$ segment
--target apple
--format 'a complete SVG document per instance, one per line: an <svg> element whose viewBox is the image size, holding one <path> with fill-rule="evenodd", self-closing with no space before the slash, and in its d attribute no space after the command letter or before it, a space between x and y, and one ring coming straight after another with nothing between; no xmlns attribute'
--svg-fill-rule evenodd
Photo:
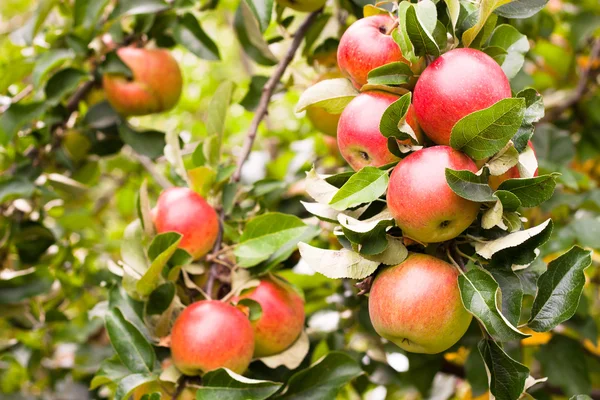
<svg viewBox="0 0 600 400"><path fill-rule="evenodd" d="M177 62L166 49L147 49L132 47L123 47L116 52L121 59L131 70L133 74L132 81L121 75L108 73L103 75L103 85L107 100L116 111L124 116L138 116L166 111L174 107L178 101L182 90L182 75Z"/></svg>
<svg viewBox="0 0 600 400"><path fill-rule="evenodd" d="M503 99L512 97L509 81L499 65L489 56L481 51L467 48L460 48L448 52L439 57L423 71L415 86L413 103L418 121L425 134L437 144L449 145L452 128L459 120L472 113L489 107Z"/></svg>
<svg viewBox="0 0 600 400"><path fill-rule="evenodd" d="M324 6L327 0L275 0L279 5L290 8L297 11L304 12L312 12L318 10Z"/></svg>
<svg viewBox="0 0 600 400"><path fill-rule="evenodd" d="M194 303L185 308L175 321L171 333L171 353L174 365L186 375L197 375L220 368L227 368L239 374L243 373L247 368L251 360L254 349L254 334L253 329L246 315L236 307L220 301L212 300L202 300Z"/></svg>
<svg viewBox="0 0 600 400"><path fill-rule="evenodd" d="M433 146L414 152L401 161L394 169L391 175L387 195L387 201L390 211L395 219L397 226L401 228L405 236L423 243L434 243L446 241L454 238L463 232L476 218L480 208L479 204L462 198L453 192L446 182L445 172L446 168L457 170L468 170L472 172L477 172L477 166L468 156L448 146Z"/></svg>
<svg viewBox="0 0 600 400"><path fill-rule="evenodd" d="M386 268L376 276L370 291L368 303L370 319L376 332L384 338L394 343L404 350L415 353L434 354L442 352L454 345L466 332L473 317L463 306L457 282L459 272L451 264L429 255L421 254L410 254L408 258L399 265Z"/></svg>
<svg viewBox="0 0 600 400"><path fill-rule="evenodd" d="M338 125L341 114L332 114L323 108L316 106L311 106L307 108L306 115L311 122L314 128L323 133L330 136L335 136L337 132Z"/></svg>
<svg viewBox="0 0 600 400"><path fill-rule="evenodd" d="M518 166L514 166L503 174L498 176L494 176L490 175L488 182L490 186L494 191L498 189L501 184L508 179L512 179L521 178L521 175L519 171ZM535 150L531 141L529 141L528 144L531 148L535 155ZM538 176L538 170L536 169L533 176Z"/></svg>
<svg viewBox="0 0 600 400"><path fill-rule="evenodd" d="M337 137L339 150L341 154L354 170L359 170L366 166L373 166L378 167L400 160L388 150L388 139L382 135L379 127L382 116L386 109L400 97L396 94L380 91L368 91L360 94L347 105L342 113L338 126ZM420 139L420 130L416 121L412 106L408 110L407 121ZM398 143L410 144L410 138Z"/></svg>
<svg viewBox="0 0 600 400"><path fill-rule="evenodd" d="M153 216L155 226L158 233L173 232L179 233L183 236L179 246L186 251L195 259L201 258L211 250L218 236L219 230L219 220L216 212L201 196L189 188L175 187L163 191L159 197Z"/></svg>
<svg viewBox="0 0 600 400"><path fill-rule="evenodd" d="M133 400L141 400L145 394L160 393L163 399L171 399L175 393L176 389L173 383L169 382L159 382L154 382L146 383L136 388L133 393ZM179 395L176 400L196 400L196 391L189 387L186 387Z"/></svg>
<svg viewBox="0 0 600 400"><path fill-rule="evenodd" d="M301 333L304 327L305 315L303 298L287 282L276 276L270 276L261 280L259 285L242 294L238 299L251 299L259 303L262 308L262 314L258 320L251 322L255 335L255 345L254 354L255 358L266 357L283 352L293 344Z"/></svg>
<svg viewBox="0 0 600 400"><path fill-rule="evenodd" d="M337 54L338 64L341 70L353 83L359 90L367 81L368 73L373 69L392 62L404 61L401 50L388 32L394 26L394 19L388 15L381 14L359 19L350 26L341 37Z"/></svg>

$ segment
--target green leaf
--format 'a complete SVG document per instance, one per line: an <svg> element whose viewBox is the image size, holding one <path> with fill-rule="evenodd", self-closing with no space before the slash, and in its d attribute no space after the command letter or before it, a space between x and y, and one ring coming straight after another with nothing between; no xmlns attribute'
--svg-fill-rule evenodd
<svg viewBox="0 0 600 400"><path fill-rule="evenodd" d="M243 49L253 60L262 65L271 66L277 64L277 59L271 51L268 45L262 35L260 28L259 22L256 18L252 8L248 2L250 0L241 0L234 19L234 27Z"/></svg>
<svg viewBox="0 0 600 400"><path fill-rule="evenodd" d="M298 368L308 353L310 348L310 343L309 338L305 331L302 332L296 341L287 349L281 353L258 359L263 363L272 369L283 366L290 370Z"/></svg>
<svg viewBox="0 0 600 400"><path fill-rule="evenodd" d="M30 181L24 177L20 176L2 178L0 178L0 203L8 202L14 199L21 198L29 199L32 196L36 188L34 184Z"/></svg>
<svg viewBox="0 0 600 400"><path fill-rule="evenodd" d="M142 243L142 236L143 232L140 220L135 220L125 228L123 239L121 242L121 257L124 263L130 267L139 274L141 275L148 269L148 263Z"/></svg>
<svg viewBox="0 0 600 400"><path fill-rule="evenodd" d="M520 127L524 117L525 107L525 100L521 98L510 98L501 100L490 107L470 114L459 120L453 128L450 140L451 147L464 152L476 160L484 159L492 156L502 149L514 135Z"/></svg>
<svg viewBox="0 0 600 400"><path fill-rule="evenodd" d="M412 99L412 94L409 92L401 97L389 106L385 110L381 118L379 128L382 135L389 138L392 137L402 140L407 139L416 139L414 136L414 131L412 136L400 130L400 126L405 122Z"/></svg>
<svg viewBox="0 0 600 400"><path fill-rule="evenodd" d="M295 216L276 212L271 212L259 216L252 219L248 222L240 239L239 244L235 247L234 253L238 259L238 264L243 267L252 267L262 262L267 260L283 246L287 244L291 241L298 240L306 231L309 227L299 218Z"/></svg>
<svg viewBox="0 0 600 400"><path fill-rule="evenodd" d="M150 245L149 256L153 260L148 269L137 283L136 288L139 293L144 296L148 295L159 285L161 276L163 269L175 252L183 236L174 232L167 232L156 236Z"/></svg>
<svg viewBox="0 0 600 400"><path fill-rule="evenodd" d="M191 185L191 189L202 196L202 197L206 197L214 186L216 179L217 174L212 168L205 166L194 168L187 171L190 179Z"/></svg>
<svg viewBox="0 0 600 400"><path fill-rule="evenodd" d="M75 58L74 52L70 49L57 49L55 50L51 50L42 54L36 62L32 75L32 82L35 87L40 87L45 76L52 70L58 67L64 63Z"/></svg>
<svg viewBox="0 0 600 400"><path fill-rule="evenodd" d="M425 27L427 20L423 21L423 15L427 13L417 13L417 7L413 5L406 10L406 18L405 22L406 26L406 31L414 47L414 51L417 56L431 55L436 57L440 55L440 50L432 34L434 30L428 31Z"/></svg>
<svg viewBox="0 0 600 400"><path fill-rule="evenodd" d="M328 250L317 248L302 242L298 244L298 248L303 259L313 270L329 278L334 279L348 278L353 279L363 279L374 273L380 263L377 261L372 261L353 251L347 249L335 250Z"/></svg>
<svg viewBox="0 0 600 400"><path fill-rule="evenodd" d="M207 161L210 165L218 166L220 160L221 148L227 114L230 104L234 86L231 81L225 81L218 86L208 108L209 111L206 117L206 125L207 135L210 137L214 137L214 148L209 152L205 151L204 154Z"/></svg>
<svg viewBox="0 0 600 400"><path fill-rule="evenodd" d="M129 79L133 79L133 73L129 67L125 63L118 55L116 51L112 51L106 55L104 60L99 67L99 72L102 74L120 75Z"/></svg>
<svg viewBox="0 0 600 400"><path fill-rule="evenodd" d="M538 332L546 332L572 317L575 313L579 304L585 282L584 270L592 264L591 252L578 247L573 247L569 251L550 263L546 271L538 280L538 291L534 301L528 326Z"/></svg>
<svg viewBox="0 0 600 400"><path fill-rule="evenodd" d="M493 341L484 339L478 343L478 349L485 363L488 374L489 387L492 394L497 400L515 400L519 399L525 388L525 382L529 375L529 369L508 356L500 346Z"/></svg>
<svg viewBox="0 0 600 400"><path fill-rule="evenodd" d="M343 78L330 79L322 80L311 86L303 92L296 106L295 112L301 112L312 106L320 107L333 114L340 114L350 101L356 97L359 93L348 79Z"/></svg>
<svg viewBox="0 0 600 400"><path fill-rule="evenodd" d="M164 132L156 131L155 130L139 131L134 130L129 124L124 123L118 126L119 137L137 153L145 156L153 160L163 155L163 151L166 144Z"/></svg>
<svg viewBox="0 0 600 400"><path fill-rule="evenodd" d="M522 19L531 17L543 9L549 0L512 0L511 2L500 7L495 10L495 13L503 17L510 18L518 19Z"/></svg>
<svg viewBox="0 0 600 400"><path fill-rule="evenodd" d="M332 208L339 211L343 210L374 201L384 194L387 189L389 178L387 171L383 171L374 167L365 167L355 174L338 190L329 203Z"/></svg>
<svg viewBox="0 0 600 400"><path fill-rule="evenodd" d="M165 137L167 145L164 150L165 156L172 165L179 176L187 182L188 188L192 186L188 175L185 166L180 146L179 134L176 130L172 130L167 133Z"/></svg>
<svg viewBox="0 0 600 400"><path fill-rule="evenodd" d="M256 19L259 23L260 31L264 33L268 27L270 23L273 10L273 0L248 0L248 5L252 11Z"/></svg>
<svg viewBox="0 0 600 400"><path fill-rule="evenodd" d="M489 45L501 48L505 50L507 54L495 58L509 79L514 78L522 68L525 60L525 54L530 50L529 42L526 36L520 33L517 29L508 24L504 24L497 27L493 32L488 43Z"/></svg>
<svg viewBox="0 0 600 400"><path fill-rule="evenodd" d="M103 101L94 105L89 109L84 118L84 124L92 128L99 129L103 129L108 128L120 122L120 117L113 108L109 105L107 101Z"/></svg>
<svg viewBox="0 0 600 400"><path fill-rule="evenodd" d="M152 215L152 211L148 194L148 182L145 178L140 187L138 195L137 203L138 217L146 235L150 237L155 234L155 229L153 220Z"/></svg>
<svg viewBox="0 0 600 400"><path fill-rule="evenodd" d="M341 388L345 385L364 373L357 362L347 354L339 352L330 352L322 359L308 368L296 373L290 378L286 392L282 395L281 399L292 400L308 399L315 400L329 400L334 399Z"/></svg>
<svg viewBox="0 0 600 400"><path fill-rule="evenodd" d="M502 299L501 306L501 312L513 326L517 326L519 323L521 312L523 298L524 294L521 282L519 278L513 270L508 266L503 265L490 268L487 269L492 275L494 279L499 285Z"/></svg>
<svg viewBox="0 0 600 400"><path fill-rule="evenodd" d="M365 258L385 265L397 265L404 261L408 256L408 251L403 242L402 238L398 238L387 235L387 246L384 251L378 254L372 255L365 255Z"/></svg>
<svg viewBox="0 0 600 400"><path fill-rule="evenodd" d="M48 81L45 87L45 94L47 103L54 106L61 102L65 97L75 91L81 82L89 78L88 74L77 69L71 68L66 68L53 75Z"/></svg>
<svg viewBox="0 0 600 400"><path fill-rule="evenodd" d="M472 172L467 170L456 171L448 168L446 168L445 173L447 183L454 193L461 197L474 202L495 202L497 199L489 185L485 174L480 175L476 175Z"/></svg>
<svg viewBox="0 0 600 400"><path fill-rule="evenodd" d="M458 282L462 300L465 308L481 322L491 337L500 342L506 342L514 340L520 340L529 336L522 333L506 319L506 317L501 313L497 304L497 297L499 289L499 285L490 274L483 270L478 268L474 268L466 273L461 274L458 278Z"/></svg>
<svg viewBox="0 0 600 400"><path fill-rule="evenodd" d="M525 179L508 179L501 184L498 189L501 190L510 192L516 196L520 201L522 206L528 208L538 206L551 198L554 192L556 181L555 182L556 175L546 175Z"/></svg>
<svg viewBox="0 0 600 400"><path fill-rule="evenodd" d="M511 260L511 264L525 265L533 261L536 256L534 250L548 240L551 234L553 226L552 221L549 219L543 223L535 227L525 230L515 232L491 241L475 243L475 248L477 253L487 259L491 259L493 255L498 262L506 259Z"/></svg>
<svg viewBox="0 0 600 400"><path fill-rule="evenodd" d="M163 11L169 8L168 4L161 0L120 0L117 4L111 15L111 19L127 16L143 14L151 14Z"/></svg>
<svg viewBox="0 0 600 400"><path fill-rule="evenodd" d="M540 362L543 375L548 377L550 382L563 390L564 395L569 396L573 396L579 393L590 393L592 389L590 378L590 372L587 365L586 358L586 353L579 341L559 334L554 334L550 342L541 347L536 357Z"/></svg>
<svg viewBox="0 0 600 400"><path fill-rule="evenodd" d="M102 14L109 0L99 0L95 1L83 0L75 0L73 11L73 23L75 27L83 26L86 29L90 29L95 26Z"/></svg>
<svg viewBox="0 0 600 400"><path fill-rule="evenodd" d="M100 365L100 367L96 373L90 384L90 390L96 389L100 386L118 382L126 376L131 374L129 370L123 365L117 355L116 355L103 361Z"/></svg>
<svg viewBox="0 0 600 400"><path fill-rule="evenodd" d="M160 315L168 309L172 302L174 298L176 291L175 284L172 282L166 282L155 289L150 295L146 304L146 315Z"/></svg>
<svg viewBox="0 0 600 400"><path fill-rule="evenodd" d="M388 210L384 211L366 220L358 220L347 215L342 214L338 215L338 220L342 227L345 237L352 242L359 245L359 252L364 255L375 255L380 254L388 247L388 239L386 233L388 227L394 225L392 216Z"/></svg>
<svg viewBox="0 0 600 400"><path fill-rule="evenodd" d="M521 202L517 196L510 192L502 190L497 190L494 194L502 203L504 211L515 211L521 206Z"/></svg>
<svg viewBox="0 0 600 400"><path fill-rule="evenodd" d="M258 302L249 298L245 298L238 301L236 305L242 305L248 309L248 319L252 322L256 321L261 318L263 312L262 307Z"/></svg>
<svg viewBox="0 0 600 400"><path fill-rule="evenodd" d="M220 55L218 47L202 28L195 16L190 13L185 13L173 26L173 37L177 43L181 44L184 47L199 58L213 61L220 60Z"/></svg>
<svg viewBox="0 0 600 400"><path fill-rule="evenodd" d="M48 248L56 242L53 232L41 223L36 221L27 221L18 225L18 228L15 233L13 239L18 254L21 261L26 264L32 264L37 262L41 256L45 253Z"/></svg>
<svg viewBox="0 0 600 400"><path fill-rule="evenodd" d="M268 82L269 78L265 76L256 76L252 76L249 88L244 97L239 104L243 106L247 110L253 112L255 111L259 104L262 93L262 89L266 84ZM277 88L275 92L277 93Z"/></svg>
<svg viewBox="0 0 600 400"><path fill-rule="evenodd" d="M17 303L35 296L48 292L51 288L54 279L48 269L48 268L40 266L29 272L16 274L8 279L0 279L0 304L10 304Z"/></svg>
<svg viewBox="0 0 600 400"><path fill-rule="evenodd" d="M221 368L207 373L203 377L203 382L202 387L198 388L196 395L196 400L220 400L224 399L231 400L263 400L272 396L281 388L282 384L278 382L250 379L235 373L227 369Z"/></svg>
<svg viewBox="0 0 600 400"><path fill-rule="evenodd" d="M17 103L12 104L0 117L0 145L7 145L16 133L27 124L41 117L46 110L47 105L43 102L37 102L25 104Z"/></svg>
<svg viewBox="0 0 600 400"><path fill-rule="evenodd" d="M460 13L461 6L459 0L445 0L447 7L448 14L451 22L452 29L452 33L455 37L455 32Z"/></svg>
<svg viewBox="0 0 600 400"><path fill-rule="evenodd" d="M368 84L391 85L400 85L408 83L410 79L414 74L408 65L402 62L393 62L371 70L368 74Z"/></svg>
<svg viewBox="0 0 600 400"><path fill-rule="evenodd" d="M407 32L406 19L406 15L409 8L412 8L412 5L408 2L400 2L398 6L398 18L399 24L398 28L392 31L392 37L399 47L404 58L408 60L412 64L418 62L418 58L415 54L415 50L413 45Z"/></svg>
<svg viewBox="0 0 600 400"><path fill-rule="evenodd" d="M526 108L523 123L526 124L532 124L540 121L544 117L545 113L545 108L543 98L535 89L531 88L525 88L518 93L515 97L522 98L526 99ZM522 149L518 149L520 153L526 147L526 143Z"/></svg>
<svg viewBox="0 0 600 400"><path fill-rule="evenodd" d="M499 7L511 2L513 0L482 0L479 4L478 16L476 24L463 33L462 40L464 47L469 47L474 40L478 35L485 25L488 19L491 15L493 11Z"/></svg>
<svg viewBox="0 0 600 400"><path fill-rule="evenodd" d="M136 388L142 385L156 380L156 376L150 374L144 373L139 373L130 375L129 375L120 380L117 386L115 394L115 400L128 400Z"/></svg>
<svg viewBox="0 0 600 400"><path fill-rule="evenodd" d="M39 31L51 11L60 2L57 0L41 0L37 2L33 8L33 15L19 28L13 31L9 36L12 41L20 46L32 45L34 38ZM12 4L18 4L17 2Z"/></svg>
<svg viewBox="0 0 600 400"><path fill-rule="evenodd" d="M135 373L146 374L151 372L154 366L155 356L154 350L151 345L137 329L129 322L125 318L119 308L112 308L105 314L105 322L107 331L112 345L122 362L131 372Z"/></svg>

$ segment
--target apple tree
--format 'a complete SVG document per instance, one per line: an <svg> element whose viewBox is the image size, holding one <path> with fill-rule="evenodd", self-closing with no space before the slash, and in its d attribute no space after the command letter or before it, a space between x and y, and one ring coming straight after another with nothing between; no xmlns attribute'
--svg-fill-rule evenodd
<svg viewBox="0 0 600 400"><path fill-rule="evenodd" d="M443 399L600 398L599 306L600 190L600 5L597 0L421 0L417 1L307 0L7 0L0 5L0 351L0 398L13 399Z"/></svg>

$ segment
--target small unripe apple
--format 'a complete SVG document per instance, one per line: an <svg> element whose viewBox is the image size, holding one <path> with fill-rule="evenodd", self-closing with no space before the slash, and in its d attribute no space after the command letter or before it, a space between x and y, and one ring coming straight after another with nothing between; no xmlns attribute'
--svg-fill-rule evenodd
<svg viewBox="0 0 600 400"><path fill-rule="evenodd" d="M246 315L234 306L223 302L212 300L202 300L189 305L178 317L173 326L171 334L171 351L173 362L178 369L187 375L197 375L220 368L227 368L239 374L243 373L247 368L251 360L254 349L254 332Z"/></svg>
<svg viewBox="0 0 600 400"><path fill-rule="evenodd" d="M323 108L316 106L312 106L307 108L306 113L307 118L310 120L315 129L327 135L331 136L335 136L337 132L338 125L341 114L332 114Z"/></svg>
<svg viewBox="0 0 600 400"><path fill-rule="evenodd" d="M251 299L259 303L262 309L262 314L258 320L252 322L255 335L255 344L254 357L266 357L283 352L293 344L303 330L305 317L304 306L304 300L288 283L277 277L272 276L261 279L260 284L240 296L239 299Z"/></svg>
<svg viewBox="0 0 600 400"><path fill-rule="evenodd" d="M133 400L140 400L145 394L160 393L163 399L171 399L175 393L176 389L172 383L168 382L161 382L160 384L157 382L152 382L140 386L134 390L133 396ZM196 391L191 388L187 387L177 396L176 400L196 400Z"/></svg>
<svg viewBox="0 0 600 400"><path fill-rule="evenodd" d="M341 154L354 170L359 170L366 166L373 166L378 167L400 160L388 150L388 139L382 135L379 128L381 119L386 109L393 103L399 99L399 95L381 91L368 91L360 94L349 103L342 113L338 127L337 137L339 150ZM412 106L410 106L407 116L407 121L420 140L420 130L416 120ZM410 144L410 138L398 143L405 144Z"/></svg>
<svg viewBox="0 0 600 400"><path fill-rule="evenodd" d="M359 88L366 84L368 73L373 69L392 62L404 61L399 47L388 33L394 24L394 19L388 15L381 14L359 19L350 26L341 37L337 55L338 64L342 72L351 79L355 87Z"/></svg>
<svg viewBox="0 0 600 400"><path fill-rule="evenodd" d="M178 101L182 90L182 75L177 62L167 49L146 49L131 47L123 47L116 52L121 59L132 71L133 79L129 81L125 76L114 74L104 74L103 79L103 85L107 99L113 108L123 116L137 116L166 111L174 107Z"/></svg>
<svg viewBox="0 0 600 400"><path fill-rule="evenodd" d="M219 224L218 217L215 211L199 194L188 188L178 187L164 190L159 197L153 216L156 229L158 233L173 232L179 233L183 236L179 247L185 250L195 259L201 258L211 250L218 236L219 230Z"/></svg>
<svg viewBox="0 0 600 400"><path fill-rule="evenodd" d="M437 144L448 145L453 127L462 118L472 113L489 107L503 99L511 97L511 90L509 81L499 65L488 55L478 50L466 48L460 48L448 52L439 57L423 71L415 86L413 103L418 121L425 134Z"/></svg>
<svg viewBox="0 0 600 400"><path fill-rule="evenodd" d="M450 264L432 256L423 254L410 254L408 258L399 265L386 268L376 276L369 294L369 313L371 321L377 333L407 351L417 353L434 354L442 352L454 345L466 332L473 317L463 306L457 281L459 272Z"/></svg>
<svg viewBox="0 0 600 400"><path fill-rule="evenodd" d="M87 156L92 147L92 143L90 139L82 132L76 129L68 129L64 134L62 141L62 145L64 149L73 161L78 162L84 160Z"/></svg>
<svg viewBox="0 0 600 400"><path fill-rule="evenodd" d="M505 181L509 179L514 179L521 178L521 175L519 171L518 166L514 166L505 173L498 176L494 176L490 175L488 182L490 186L493 190L497 190L501 184ZM535 155L535 150L531 141L529 141L528 144L531 148ZM538 176L538 170L536 169L533 176Z"/></svg>
<svg viewBox="0 0 600 400"><path fill-rule="evenodd" d="M317 10L321 8L325 5L326 0L275 0L279 5L290 8L297 11L304 12L312 12Z"/></svg>
<svg viewBox="0 0 600 400"><path fill-rule="evenodd" d="M448 146L435 146L423 149L411 154L400 162L391 174L387 195L388 206L396 221L397 226L401 228L405 236L423 243L435 243L450 240L462 233L476 218L480 208L479 204L462 198L453 192L447 183L445 175L446 168L478 172L475 164L468 156Z"/></svg>

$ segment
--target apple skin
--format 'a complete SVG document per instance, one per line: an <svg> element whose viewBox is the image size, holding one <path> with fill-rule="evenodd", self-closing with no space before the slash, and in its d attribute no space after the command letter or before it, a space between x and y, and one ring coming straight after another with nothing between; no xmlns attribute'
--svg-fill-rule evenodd
<svg viewBox="0 0 600 400"><path fill-rule="evenodd" d="M463 306L457 282L459 273L453 266L432 256L423 254L410 254L408 258L399 265L386 268L376 276L370 291L368 306L371 322L379 335L389 340L408 352L430 354L443 352L455 344L466 332L472 319L472 317Z"/></svg>
<svg viewBox="0 0 600 400"><path fill-rule="evenodd" d="M445 176L445 169L477 171L477 166L468 156L447 146L433 146L414 152L401 161L394 169L391 175L387 195L387 204L396 221L397 226L401 228L405 236L423 243L434 243L446 241L454 238L463 232L476 218L480 208L479 204L462 198L455 194L447 184Z"/></svg>
<svg viewBox="0 0 600 400"><path fill-rule="evenodd" d="M499 65L489 56L481 51L467 48L461 48L447 52L437 59L423 71L414 89L413 103L418 121L425 134L437 144L449 145L452 128L461 119L469 114L489 107L501 100L512 96L509 81Z"/></svg>
<svg viewBox="0 0 600 400"><path fill-rule="evenodd" d="M199 194L188 188L178 187L167 189L160 194L153 216L157 233L177 232L183 235L179 247L187 251L195 259L201 258L211 250L218 236L219 230L219 223L217 213Z"/></svg>
<svg viewBox="0 0 600 400"><path fill-rule="evenodd" d="M327 111L321 107L312 106L307 108L306 113L307 118L310 120L314 128L319 131L327 135L332 136L336 136L338 124L341 116L341 114L332 114Z"/></svg>
<svg viewBox="0 0 600 400"><path fill-rule="evenodd" d="M183 78L177 62L167 49L146 49L131 47L119 48L117 54L131 70L133 74L132 82L122 75L108 74L103 75L103 85L107 99L113 108L120 114L124 116L138 116L166 111L174 107L178 101L181 94Z"/></svg>
<svg viewBox="0 0 600 400"><path fill-rule="evenodd" d="M279 278L274 276L261 279L260 285L241 295L238 299L251 299L259 303L262 308L262 316L257 320L251 322L255 335L255 342L254 357L258 358L271 356L282 352L291 346L300 335L304 327L305 315L303 298L286 282Z"/></svg>
<svg viewBox="0 0 600 400"><path fill-rule="evenodd" d="M157 382L151 382L140 386L134 390L133 395L133 400L140 400L146 394L151 394L156 392L161 393L162 399L171 399L176 390L173 384L169 382L161 382L161 385ZM188 387L180 393L176 400L196 400L196 391Z"/></svg>
<svg viewBox="0 0 600 400"><path fill-rule="evenodd" d="M326 0L275 0L279 5L290 8L297 11L304 12L312 12L317 10L321 8L326 4Z"/></svg>
<svg viewBox="0 0 600 400"><path fill-rule="evenodd" d="M381 91L368 91L360 94L351 101L342 112L337 133L338 147L342 156L353 169L357 171L366 166L378 167L400 160L388 150L388 139L381 134L379 127L382 115L391 104L399 99L399 95ZM415 117L413 107L409 107L407 118L408 124L412 127L420 141L421 137L420 130ZM410 139L398 142L404 144L410 144Z"/></svg>
<svg viewBox="0 0 600 400"><path fill-rule="evenodd" d="M368 73L373 69L392 62L404 61L400 49L391 36L385 33L394 25L394 19L388 15L381 14L360 19L350 26L341 37L337 54L338 64L343 74L347 76L359 90L367 81Z"/></svg>
<svg viewBox="0 0 600 400"><path fill-rule="evenodd" d="M246 370L251 360L254 349L254 333L250 322L245 314L237 308L229 304L214 300L203 300L191 304L179 315L174 324L171 333L171 353L174 365L186 375L197 375L223 367L240 374Z"/></svg>
<svg viewBox="0 0 600 400"><path fill-rule="evenodd" d="M490 186L494 191L498 189L501 184L505 181L509 179L513 179L522 178L519 171L518 166L514 166L505 173L501 175L497 176L490 176L488 182ZM529 141L528 144L534 152L535 155L535 150L531 141ZM534 173L534 177L538 175L538 168Z"/></svg>

